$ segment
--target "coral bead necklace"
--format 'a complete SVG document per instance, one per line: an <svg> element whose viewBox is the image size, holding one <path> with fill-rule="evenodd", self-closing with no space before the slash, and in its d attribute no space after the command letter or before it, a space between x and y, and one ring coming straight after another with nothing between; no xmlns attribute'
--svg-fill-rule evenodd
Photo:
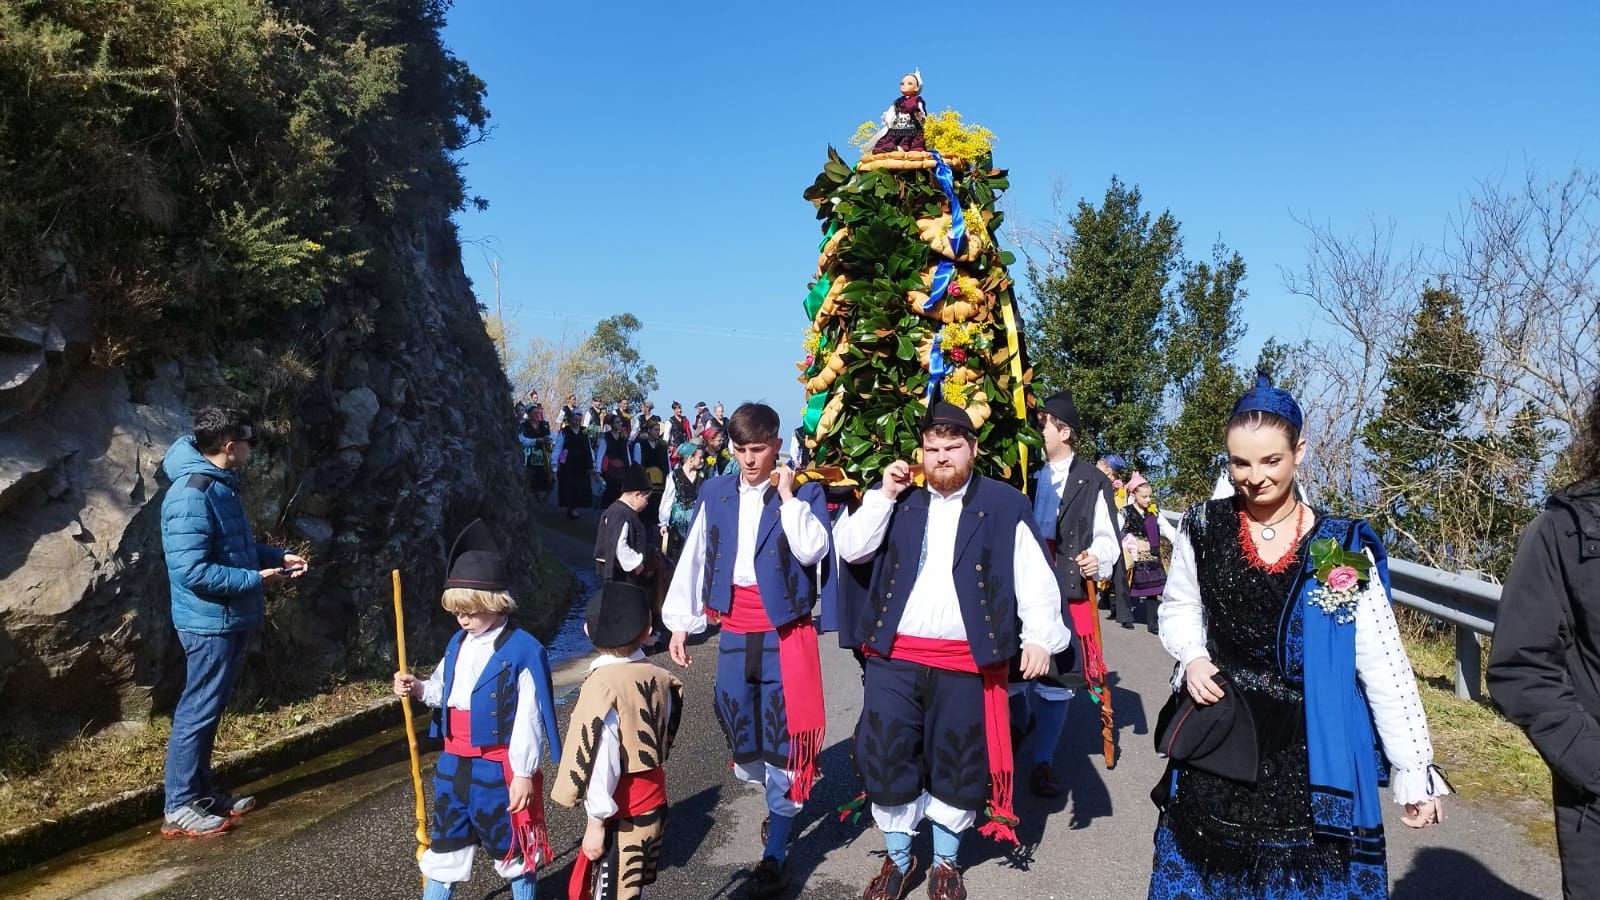
<svg viewBox="0 0 1600 900"><path fill-rule="evenodd" d="M1252 567L1274 574L1281 574L1294 562L1303 530L1303 518L1300 514L1302 507L1297 498L1289 513L1270 523L1262 524L1261 540L1271 542L1276 536L1275 525L1280 524L1291 516L1295 516L1295 529L1289 549L1274 562L1268 563L1260 556L1257 542L1250 529L1252 519L1242 503L1238 511L1239 521L1239 540L1248 564Z"/></svg>

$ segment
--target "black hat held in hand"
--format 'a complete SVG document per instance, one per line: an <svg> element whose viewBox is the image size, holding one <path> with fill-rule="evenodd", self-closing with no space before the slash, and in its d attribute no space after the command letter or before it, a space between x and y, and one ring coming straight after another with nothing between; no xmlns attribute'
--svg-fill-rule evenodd
<svg viewBox="0 0 1600 900"><path fill-rule="evenodd" d="M1080 418L1071 394L1070 390L1062 390L1045 399L1042 404L1042 410L1072 429L1075 435L1081 431Z"/></svg>
<svg viewBox="0 0 1600 900"><path fill-rule="evenodd" d="M1253 715L1225 673L1219 672L1212 679L1225 690L1222 699L1210 705L1200 705L1186 692L1174 696L1182 698L1176 703L1167 703L1158 716L1155 732L1155 745L1158 752L1172 759L1217 776L1252 784L1257 782L1260 761L1256 727Z"/></svg>
<svg viewBox="0 0 1600 900"><path fill-rule="evenodd" d="M505 561L486 523L481 519L474 519L458 536L451 549L448 562L445 589L456 588L496 592L510 590Z"/></svg>
<svg viewBox="0 0 1600 900"><path fill-rule="evenodd" d="M653 491L653 483L643 467L637 464L630 464L624 471L622 481L622 493L636 492L649 493Z"/></svg>
<svg viewBox="0 0 1600 900"><path fill-rule="evenodd" d="M643 589L626 582L611 581L605 583L589 602L585 615L588 634L592 643L598 648L624 647L636 641L650 623L652 611L650 599Z"/></svg>

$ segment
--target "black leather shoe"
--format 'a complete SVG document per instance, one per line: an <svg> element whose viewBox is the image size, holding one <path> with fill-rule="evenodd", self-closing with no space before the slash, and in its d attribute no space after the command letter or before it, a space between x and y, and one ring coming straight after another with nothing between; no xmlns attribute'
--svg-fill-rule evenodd
<svg viewBox="0 0 1600 900"><path fill-rule="evenodd" d="M752 872L747 881L747 892L751 898L763 898L776 896L786 890L789 884L786 864L780 864L772 856L764 856Z"/></svg>
<svg viewBox="0 0 1600 900"><path fill-rule="evenodd" d="M1050 765L1046 763L1041 763L1034 768L1030 776L1029 783L1030 789L1034 795L1043 798L1053 798L1059 796L1061 792L1060 784Z"/></svg>

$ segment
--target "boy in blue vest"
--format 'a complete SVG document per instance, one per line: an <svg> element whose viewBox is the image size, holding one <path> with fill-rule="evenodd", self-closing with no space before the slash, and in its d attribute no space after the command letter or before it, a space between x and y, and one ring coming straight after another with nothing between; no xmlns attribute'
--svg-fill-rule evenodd
<svg viewBox="0 0 1600 900"><path fill-rule="evenodd" d="M444 751L437 760L431 843L418 862L425 879L423 900L450 900L456 884L470 878L475 847L481 845L495 858L494 869L509 881L513 900L534 900L536 868L552 859L544 818L540 756L546 747L554 761L560 754L547 652L540 642L508 619L515 607L503 558L483 520L473 520L456 540L451 552L442 605L455 615L462 629L448 643L443 660L425 683L404 671L394 674L394 692L437 708L432 733L444 739Z"/></svg>
<svg viewBox="0 0 1600 900"><path fill-rule="evenodd" d="M865 594L854 593L842 607L857 610L866 660L862 712L855 738L855 757L875 822L885 836L886 861L862 894L864 900L901 900L917 868L910 844L924 817L933 823L933 861L927 882L931 900L965 900L967 893L956 862L961 836L986 811L980 834L1016 844L1011 806L1013 773L1007 678L1014 656L1025 679L1047 673L1052 655L1067 649L1071 636L1062 618L1056 576L1048 562L1026 498L1010 485L973 473L976 443L971 417L961 408L940 400L929 409L921 431L922 469L927 487L914 487L910 464L898 460L885 468L882 484L834 526L834 538L841 563L873 567Z"/></svg>
<svg viewBox="0 0 1600 900"><path fill-rule="evenodd" d="M728 421L728 435L738 470L706 481L663 608L663 622L673 633L669 652L678 666L690 666L687 635L705 631L708 609L720 613L721 623L714 705L732 753L735 777L764 788L767 808L762 858L749 877L750 896L771 896L787 888L786 850L792 824L813 784L825 726L818 645L810 614L818 596L818 566L831 547L823 486L810 482L796 490L794 470L776 466L781 441L778 414L764 403L740 405Z"/></svg>

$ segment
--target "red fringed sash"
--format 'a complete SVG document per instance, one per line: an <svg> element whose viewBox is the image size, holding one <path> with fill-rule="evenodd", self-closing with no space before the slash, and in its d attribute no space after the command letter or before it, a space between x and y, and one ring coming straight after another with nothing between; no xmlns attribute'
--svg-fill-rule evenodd
<svg viewBox="0 0 1600 900"><path fill-rule="evenodd" d="M517 813L509 813L512 835L511 845L502 863L508 864L520 854L524 861L524 871L530 875L536 870L537 862L549 862L553 856L545 820L541 770L532 774L532 795L527 807ZM507 744L477 747L470 743L470 711L449 708L449 729L444 742L444 751L463 758L483 758L501 764L508 788L515 776L509 761Z"/></svg>
<svg viewBox="0 0 1600 900"><path fill-rule="evenodd" d="M826 718L817 634L808 616L777 629L780 674L787 714L790 745L788 768L793 777L788 796L796 802L805 802L814 784L825 734ZM758 587L736 585L733 589L732 605L721 626L725 632L741 634L775 630L764 609Z"/></svg>
<svg viewBox="0 0 1600 900"><path fill-rule="evenodd" d="M664 806L667 801L664 767L659 767L635 774L623 773L612 796L619 808L617 817L631 817L644 814ZM569 880L568 893L569 900L591 900L594 877L593 869L597 861L590 859L579 850L576 857L573 870Z"/></svg>
<svg viewBox="0 0 1600 900"><path fill-rule="evenodd" d="M1013 787L1013 758L1009 715L1008 680L1008 663L1003 661L979 668L974 660L968 642L917 637L903 634L896 637L890 653L890 659L909 661L934 668L981 675L986 741L991 783L989 808L986 812L989 821L979 828L979 833L997 841L1019 844L1014 828L1019 822L1012 809Z"/></svg>
<svg viewBox="0 0 1600 900"><path fill-rule="evenodd" d="M1095 617L1098 613L1094 605L1085 599L1068 601L1068 613L1074 634L1083 656L1083 669L1086 683L1093 686L1104 686L1108 670L1103 657L1103 653L1097 633ZM1046 547L1052 565L1058 566L1063 563L1057 559L1058 545L1055 540L1046 539Z"/></svg>

